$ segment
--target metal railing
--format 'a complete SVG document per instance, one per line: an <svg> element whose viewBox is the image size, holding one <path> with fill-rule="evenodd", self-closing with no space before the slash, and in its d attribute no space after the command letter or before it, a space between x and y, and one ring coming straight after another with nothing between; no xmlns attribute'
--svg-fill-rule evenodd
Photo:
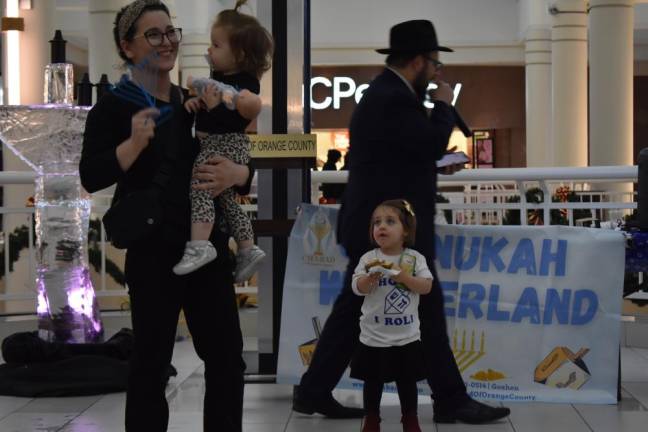
<svg viewBox="0 0 648 432"><path fill-rule="evenodd" d="M612 212L628 212L636 208L632 192L632 184L637 181L637 166L608 166L603 167L569 168L511 168L472 170L465 170L449 176L439 175L439 192L451 202L438 204L439 211L447 210L452 213L451 223L482 223L497 224L502 223L507 212L516 211L521 215L533 210L542 212L543 221L551 221L551 211L558 209L566 212L569 225L580 223L573 216L573 210L584 209L591 211L591 219L605 220ZM0 293L0 303L23 300L35 300L35 255L32 229L29 229L28 280L14 285L12 294ZM105 232L102 224L100 237L101 267L98 281L94 281L97 297L122 297L128 294L125 289L108 289L106 281L106 243ZM319 203L319 186L323 183L347 183L348 171L312 171L311 176L312 193L311 202ZM34 184L35 174L30 172L0 172L0 185L21 184ZM580 202L552 202L551 195L559 186L569 186L581 200ZM34 208L26 207L13 208L0 207L0 214L23 214L27 216L28 226L33 226ZM95 196L91 216L100 218L107 209L107 196ZM534 186L542 191L543 201L539 203L526 202L526 192ZM5 275L9 274L9 248L8 235L5 235L4 249L5 253ZM256 204L246 204L244 209L252 215L256 210ZM520 224L528 224L527 217L520 217ZM25 289L14 290L17 286Z"/></svg>
<svg viewBox="0 0 648 432"><path fill-rule="evenodd" d="M452 212L452 223L502 223L507 211L518 211L520 215L525 215L530 211L542 211L542 221L551 221L551 210L565 211L569 225L575 225L573 214L576 209L589 210L592 216L588 219L603 220L627 213L636 208L636 204L633 199L633 185L637 180L638 170L637 166L601 166L595 167L569 168L565 167L549 168L508 168L469 170L464 170L451 175L439 175L438 184L439 193L451 202L436 204L439 211L448 210ZM319 188L322 183L346 183L348 179L348 171L313 171L311 177L311 203L319 203ZM552 201L552 194L560 187L567 187L578 198L576 202ZM527 201L527 191L536 187L540 192L541 202L535 203ZM527 217L520 217L520 223L524 225L528 224ZM476 213L485 213L483 216L474 217Z"/></svg>

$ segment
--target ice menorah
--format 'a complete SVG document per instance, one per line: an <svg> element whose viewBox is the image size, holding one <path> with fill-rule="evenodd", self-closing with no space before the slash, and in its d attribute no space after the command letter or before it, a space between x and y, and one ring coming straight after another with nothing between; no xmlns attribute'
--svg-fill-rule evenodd
<svg viewBox="0 0 648 432"><path fill-rule="evenodd" d="M89 195L81 187L78 172L83 130L88 109L69 105L46 105L42 106L0 106L0 139L20 158L37 173L35 189L36 273L38 328L41 339L70 343L101 342L104 333L98 304L90 277L88 262L87 237L91 203Z"/></svg>

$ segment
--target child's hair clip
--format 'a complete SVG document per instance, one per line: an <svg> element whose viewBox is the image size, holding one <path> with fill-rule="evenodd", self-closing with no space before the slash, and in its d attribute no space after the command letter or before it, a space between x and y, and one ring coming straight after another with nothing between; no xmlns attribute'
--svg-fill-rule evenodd
<svg viewBox="0 0 648 432"><path fill-rule="evenodd" d="M414 217L415 215L415 214L411 205L407 200L402 200L403 205L406 211L409 215Z"/></svg>

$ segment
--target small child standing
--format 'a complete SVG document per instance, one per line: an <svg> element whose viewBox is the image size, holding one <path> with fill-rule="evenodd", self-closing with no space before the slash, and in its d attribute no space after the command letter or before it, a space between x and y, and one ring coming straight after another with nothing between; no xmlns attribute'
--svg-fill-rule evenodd
<svg viewBox="0 0 648 432"><path fill-rule="evenodd" d="M199 79L194 82L190 77L188 85L198 90L198 97L192 98L185 103L186 109L197 113L196 124L196 134L200 142L200 152L195 161L195 166L206 163L213 156L220 155L240 164L247 164L250 159L250 141L244 130L261 111L260 86L260 78L270 67L273 48L273 38L255 17L237 11L248 0L237 0L235 8L219 13L211 29L211 45L208 50L208 57L213 73L212 80ZM216 251L209 239L216 218L213 198L207 190L198 190L194 187L200 181L193 179L192 183L191 200L192 223L191 228L191 241L187 242L182 260L172 270L179 275L190 273L216 258ZM265 253L255 245L251 222L235 199L237 195L233 189L226 189L217 199L224 216L219 222L223 228L228 227L238 245L234 282L243 282L252 276Z"/></svg>
<svg viewBox="0 0 648 432"><path fill-rule="evenodd" d="M357 295L364 296L360 321L360 345L351 362L351 377L364 381L363 399L366 415L364 419L362 432L380 432L380 404L384 383L395 381L401 406L403 432L421 432L417 415L418 390L416 382L426 378L420 335L418 312L419 296L430 292L433 278L423 255L407 247L414 244L416 229L416 218L411 205L406 200L389 200L380 204L373 212L369 233L371 242L378 247L362 256L353 274L352 289Z"/></svg>

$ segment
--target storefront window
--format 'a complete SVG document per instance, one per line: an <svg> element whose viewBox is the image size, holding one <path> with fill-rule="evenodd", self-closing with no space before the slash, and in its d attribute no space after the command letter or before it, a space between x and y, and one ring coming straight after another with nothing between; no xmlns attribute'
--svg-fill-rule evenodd
<svg viewBox="0 0 648 432"><path fill-rule="evenodd" d="M474 134L473 159L475 168L493 168L494 164L494 159L493 155L494 145L492 133L489 131L475 131Z"/></svg>
<svg viewBox="0 0 648 432"><path fill-rule="evenodd" d="M327 159L328 151L332 149L337 150L341 153L342 157L335 165L338 170L343 168L346 154L349 146L349 134L347 129L315 129L311 131L317 135L317 168L321 170Z"/></svg>

